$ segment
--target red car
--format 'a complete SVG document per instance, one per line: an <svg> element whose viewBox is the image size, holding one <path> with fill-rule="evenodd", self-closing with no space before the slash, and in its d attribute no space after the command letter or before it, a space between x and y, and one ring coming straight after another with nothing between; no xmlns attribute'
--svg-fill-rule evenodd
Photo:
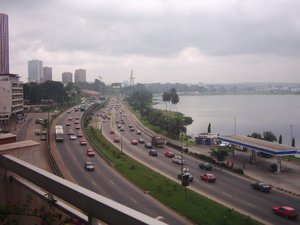
<svg viewBox="0 0 300 225"><path fill-rule="evenodd" d="M173 158L175 156L173 152L169 152L169 151L164 154L164 155L169 158Z"/></svg>
<svg viewBox="0 0 300 225"><path fill-rule="evenodd" d="M68 120L71 121L74 119L71 117L69 117Z"/></svg>
<svg viewBox="0 0 300 225"><path fill-rule="evenodd" d="M115 143L119 143L120 141L121 140L117 137L115 137L114 140Z"/></svg>
<svg viewBox="0 0 300 225"><path fill-rule="evenodd" d="M94 157L95 156L95 152L91 149L87 149L87 156L92 157Z"/></svg>
<svg viewBox="0 0 300 225"><path fill-rule="evenodd" d="M83 133L80 131L78 132L77 133L77 137L83 137Z"/></svg>
<svg viewBox="0 0 300 225"><path fill-rule="evenodd" d="M80 129L80 125L76 125L75 128L75 129L79 130L77 129Z"/></svg>
<svg viewBox="0 0 300 225"><path fill-rule="evenodd" d="M207 173L203 174L201 174L200 177L202 180L209 182L215 182L216 180L216 178L213 174Z"/></svg>
<svg viewBox="0 0 300 225"><path fill-rule="evenodd" d="M66 126L70 126L70 122L66 122L65 124Z"/></svg>
<svg viewBox="0 0 300 225"><path fill-rule="evenodd" d="M132 140L131 141L132 146L133 145L137 145L138 143L138 141L134 139Z"/></svg>
<svg viewBox="0 0 300 225"><path fill-rule="evenodd" d="M298 215L297 214L294 208L287 206L274 206L276 207L272 207L272 210L274 214L282 216L286 218L296 219Z"/></svg>
<svg viewBox="0 0 300 225"><path fill-rule="evenodd" d="M73 130L70 129L68 132L69 135L73 135L74 134Z"/></svg>
<svg viewBox="0 0 300 225"><path fill-rule="evenodd" d="M87 141L83 139L80 141L80 145L87 145Z"/></svg>

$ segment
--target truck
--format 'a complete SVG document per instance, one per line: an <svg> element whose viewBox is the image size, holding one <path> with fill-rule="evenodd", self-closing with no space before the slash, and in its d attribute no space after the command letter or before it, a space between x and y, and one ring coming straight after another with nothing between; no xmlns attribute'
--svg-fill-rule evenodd
<svg viewBox="0 0 300 225"><path fill-rule="evenodd" d="M62 125L56 125L55 128L55 140L58 142L63 142L64 140L64 134Z"/></svg>
<svg viewBox="0 0 300 225"><path fill-rule="evenodd" d="M151 142L153 146L158 147L163 147L165 143L165 141L164 137L155 135L151 137Z"/></svg>

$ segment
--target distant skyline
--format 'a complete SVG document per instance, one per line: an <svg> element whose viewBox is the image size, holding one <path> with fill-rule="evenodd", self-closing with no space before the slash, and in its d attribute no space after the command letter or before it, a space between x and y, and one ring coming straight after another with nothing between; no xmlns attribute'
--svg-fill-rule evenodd
<svg viewBox="0 0 300 225"><path fill-rule="evenodd" d="M48 1L32 0L21 1L13 0L1 0L1 6L0 13L7 14L9 18L10 58L10 73L18 73L23 81L27 82L28 74L27 62L32 59L39 59L52 68L52 79L61 81L62 73L68 71L74 72L77 68L85 68L87 81L93 81L101 76L103 82L107 83L128 81L132 68L136 83L170 82L187 83L229 83L252 82L281 82L300 83L300 1L280 0L265 1L257 0L213 0L209 1L187 0L85 0Z"/></svg>

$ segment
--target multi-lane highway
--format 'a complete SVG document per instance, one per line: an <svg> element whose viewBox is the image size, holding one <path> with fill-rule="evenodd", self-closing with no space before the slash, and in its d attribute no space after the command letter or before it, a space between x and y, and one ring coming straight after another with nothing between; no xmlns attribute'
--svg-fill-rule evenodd
<svg viewBox="0 0 300 225"><path fill-rule="evenodd" d="M158 217L163 218L163 221L169 224L190 224L189 222L159 203L147 194L130 183L121 176L112 168L99 156L96 153L95 157L88 157L85 150L92 147L90 145L84 146L79 145L80 140L86 138L78 138L75 140L70 140L68 133L70 129L76 134L80 129L75 129L75 117L81 117L82 113L73 109L67 113L57 122L64 126L63 127L65 133L64 137L65 141L61 143L59 142L56 143L59 154L66 168L75 181L80 185L93 191L116 201L155 218ZM88 171L84 169L84 163L87 161L91 161L95 167L95 171ZM69 121L70 125L66 126L66 121Z"/></svg>
<svg viewBox="0 0 300 225"><path fill-rule="evenodd" d="M276 224L280 225L289 224L297 224L297 221L292 221L272 214L272 206L285 205L292 206L297 209L300 209L300 200L299 198L273 189L271 193L264 193L256 191L250 188L251 181L236 175L227 172L220 168L214 167L212 172L217 178L216 183L206 183L200 179L200 173L204 173L197 167L200 161L189 156L185 156L185 163L184 167L188 169L193 174L194 180L190 188L228 206L260 220L267 224ZM113 138L117 136L122 139L122 147L124 152L150 167L171 178L178 181L177 176L180 172L181 166L177 164L173 163L171 159L164 156L165 152L170 150L179 155L180 153L173 149L166 147L157 149L158 153L158 157L149 156L148 151L142 144L134 145L130 144L132 139L137 139L141 137L147 142L151 142L150 137L143 133L139 136L136 132L136 129L143 130L142 124L132 120L129 112L123 104L116 108L117 101L114 99L109 108L105 113L110 114L111 118L102 124L102 129L105 136L113 142ZM121 120L125 122L121 125L126 131L121 131L117 127ZM135 131L130 131L129 124L134 125ZM110 134L110 130L114 130L115 134Z"/></svg>

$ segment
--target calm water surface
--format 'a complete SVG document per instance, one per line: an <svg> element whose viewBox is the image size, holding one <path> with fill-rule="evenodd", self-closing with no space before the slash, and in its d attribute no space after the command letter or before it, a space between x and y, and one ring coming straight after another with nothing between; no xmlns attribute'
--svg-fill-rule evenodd
<svg viewBox="0 0 300 225"><path fill-rule="evenodd" d="M272 131L278 138L280 134L283 136L283 144L291 144L291 134L296 138L296 146L300 146L300 95L217 95L215 96L180 96L180 102L174 107L168 105L172 110L176 110L185 114L193 118L194 122L187 127L188 134L195 136L202 132L206 132L209 123L211 123L212 128L212 132L222 135L230 134L234 134L235 127L234 118L236 118L236 133L242 135L248 135L255 131L261 133L268 130ZM155 96L154 101L159 103L153 107L162 109L166 109L166 104L162 101L161 96Z"/></svg>

